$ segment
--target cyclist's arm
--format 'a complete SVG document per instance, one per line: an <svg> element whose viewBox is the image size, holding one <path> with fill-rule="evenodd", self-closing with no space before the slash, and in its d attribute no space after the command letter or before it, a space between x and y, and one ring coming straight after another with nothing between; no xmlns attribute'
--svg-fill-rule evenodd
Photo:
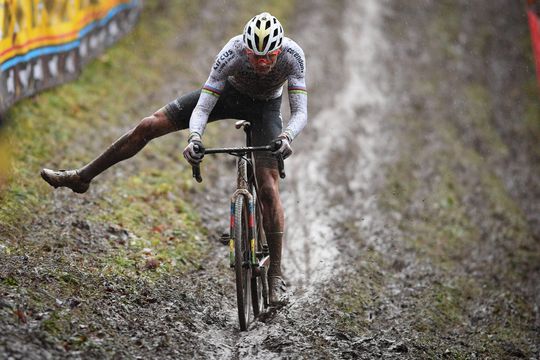
<svg viewBox="0 0 540 360"><path fill-rule="evenodd" d="M233 38L220 52L216 58L209 76L202 88L200 98L191 115L189 128L190 134L196 133L202 136L210 114L217 102L225 86L229 74L234 63L238 57L235 48L235 42Z"/></svg>
<svg viewBox="0 0 540 360"><path fill-rule="evenodd" d="M298 135L305 126L307 122L307 91L305 77L305 72L306 66L304 54L300 47L295 47L290 49L293 53L294 63L292 74L288 77L288 86L289 100L291 112L291 117L284 131L288 136L292 140Z"/></svg>

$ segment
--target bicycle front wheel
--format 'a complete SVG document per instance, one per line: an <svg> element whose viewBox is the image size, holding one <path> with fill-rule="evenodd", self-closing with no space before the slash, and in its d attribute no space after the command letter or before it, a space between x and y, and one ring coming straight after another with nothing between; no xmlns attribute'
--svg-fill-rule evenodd
<svg viewBox="0 0 540 360"><path fill-rule="evenodd" d="M238 196L235 202L234 225L234 236L233 234L235 253L235 267L236 281L237 299L239 322L241 331L245 331L251 320L251 272L249 254L248 217L247 204L243 196Z"/></svg>

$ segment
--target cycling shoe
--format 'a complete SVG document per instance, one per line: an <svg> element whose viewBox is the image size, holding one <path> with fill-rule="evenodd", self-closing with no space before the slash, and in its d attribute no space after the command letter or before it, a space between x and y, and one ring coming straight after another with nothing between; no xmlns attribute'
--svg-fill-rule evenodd
<svg viewBox="0 0 540 360"><path fill-rule="evenodd" d="M284 305L287 301L286 295L287 289L285 281L283 280L281 276L268 276L269 298L269 303L271 306Z"/></svg>
<svg viewBox="0 0 540 360"><path fill-rule="evenodd" d="M81 179L79 174L77 170L60 170L56 171L48 169L42 169L40 174L43 179L49 184L55 188L62 187L68 187L73 191L77 193L84 193L89 189L90 182L86 182Z"/></svg>

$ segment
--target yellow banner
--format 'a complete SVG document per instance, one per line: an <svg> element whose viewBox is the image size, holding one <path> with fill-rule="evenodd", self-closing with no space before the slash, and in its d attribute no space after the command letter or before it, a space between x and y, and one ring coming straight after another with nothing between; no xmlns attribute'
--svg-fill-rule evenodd
<svg viewBox="0 0 540 360"><path fill-rule="evenodd" d="M83 63L96 55L130 29L135 21L141 5L141 0L0 0L0 113L18 99L32 94L40 90L74 78Z"/></svg>

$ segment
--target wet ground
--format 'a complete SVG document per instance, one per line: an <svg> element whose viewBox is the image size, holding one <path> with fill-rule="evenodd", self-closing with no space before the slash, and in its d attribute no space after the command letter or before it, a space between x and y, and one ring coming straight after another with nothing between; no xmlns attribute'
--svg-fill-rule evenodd
<svg viewBox="0 0 540 360"><path fill-rule="evenodd" d="M538 119L523 120L532 111L526 100L528 79L534 75L527 66L527 46L513 40L527 37L521 10L498 0L487 7L465 1L404 3L391 1L298 1L286 31L303 47L308 57L310 120L305 132L294 142L294 156L286 162L287 178L281 185L287 220L284 272L290 289L289 303L254 322L247 332L238 332L232 274L227 267L226 251L216 239L227 226L227 203L232 183L232 162L206 160L205 186L187 191L206 227L210 253L192 272L139 278L76 274L85 257L98 257L109 250L110 238L118 239L120 249L132 236L130 229L85 222L91 211L100 211L100 203L65 192L55 192L54 207L44 216L19 232L19 242L46 240L56 233L51 259L63 272L54 274L33 255L3 256L2 279L0 357L27 358L230 358L351 359L362 358L538 358L540 329L539 300L540 233L538 212L540 163L536 143ZM39 296L54 298L54 308L31 314L27 306L34 300L24 291L39 282L80 282L78 296L47 292ZM121 167L121 174L106 174L93 194L98 197L109 190L106 183L153 162L165 162L157 155L147 156ZM215 124L230 142L242 138L227 124ZM204 2L199 16L210 19L221 6ZM84 282L101 284L95 292L84 291ZM212 57L204 46L194 54L199 58ZM5 286L8 279L17 279L18 290ZM173 91L186 91L190 84L178 83ZM173 90L167 89L153 96L168 97ZM193 24L193 34L205 31ZM207 34L209 43L219 34ZM62 314L72 313L67 324Z"/></svg>

